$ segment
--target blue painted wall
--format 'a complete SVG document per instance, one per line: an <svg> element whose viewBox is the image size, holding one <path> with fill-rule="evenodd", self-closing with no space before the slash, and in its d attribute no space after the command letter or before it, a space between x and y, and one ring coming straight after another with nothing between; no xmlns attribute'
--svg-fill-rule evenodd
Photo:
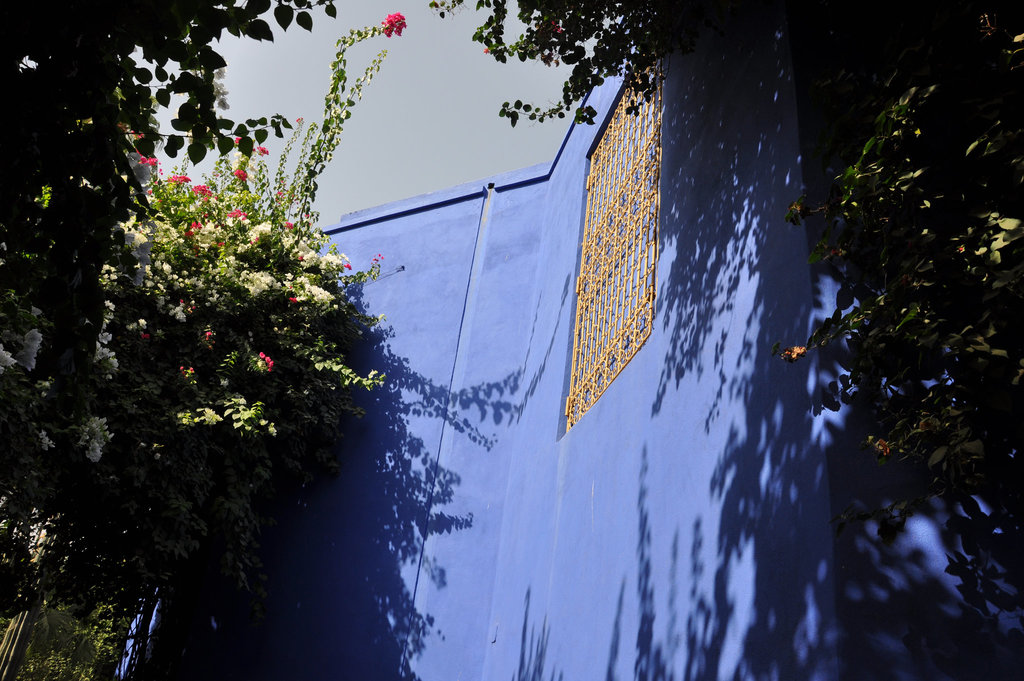
<svg viewBox="0 0 1024 681"><path fill-rule="evenodd" d="M656 325L649 341L572 431L563 430L587 155L601 126L571 128L553 163L348 216L332 230L339 247L359 266L382 253L382 277L352 293L368 312L388 317L351 359L358 369L385 371L388 385L360 398L367 411L339 448L343 474L300 491L284 505L282 522L267 533L268 615L259 627L246 623L244 604L224 593L205 597L181 677L192 679L654 680L767 679L787 680L998 678L1020 651L967 649L958 586L943 571L950 544L942 509L920 515L893 547L882 546L865 526L836 537L828 520L851 503L874 504L919 483L909 474L889 489L856 445L868 424L862 412L823 410L819 384L836 370L826 355L790 366L769 355L773 342L799 343L836 294L826 275L806 266L808 235L782 221L790 202L823 178L807 157L812 134L790 51L791 28L781 7L757 7L730 29L728 39L708 39L696 55L670 61L665 96ZM615 105L617 87L609 83L589 99L603 117Z"/></svg>

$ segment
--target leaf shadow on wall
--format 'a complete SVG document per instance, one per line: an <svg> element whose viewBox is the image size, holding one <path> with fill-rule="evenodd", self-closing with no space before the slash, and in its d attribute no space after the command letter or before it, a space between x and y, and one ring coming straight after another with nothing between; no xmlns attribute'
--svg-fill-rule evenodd
<svg viewBox="0 0 1024 681"><path fill-rule="evenodd" d="M665 89L658 311L666 352L650 412L657 419L678 419L687 430L688 450L650 451L650 479L665 480L673 458L714 457L704 499L675 507L651 524L653 546L671 544L672 566L653 564L650 590L669 571L670 589L676 582L689 585L669 630L652 626L633 677L639 679L781 678L796 681L831 677L835 662L830 516L824 456L815 445L807 365L788 366L770 352L776 340L796 344L806 337L813 299L804 234L783 221L789 203L801 194L798 137L791 96L792 83L784 16L779 7L745 6L721 36L707 36L696 53L672 60ZM688 533L691 555L688 575L676 557ZM656 552L640 548L641 567ZM640 593L642 609L659 602Z"/></svg>
<svg viewBox="0 0 1024 681"><path fill-rule="evenodd" d="M546 670L548 663L548 645L551 633L545 616L538 633L537 625L530 622L530 612L531 590L527 589L524 600L523 624L521 638L521 645L517 669L511 681L563 681L564 675L560 672Z"/></svg>
<svg viewBox="0 0 1024 681"><path fill-rule="evenodd" d="M253 679L379 679L383 681L416 681L410 662L420 655L436 632L431 614L418 611L413 598L425 534L451 533L472 527L473 516L445 513L460 482L458 473L437 465L439 420L487 449L494 440L457 409L458 403L492 412L487 386L477 386L449 400L447 389L417 373L406 358L391 352L387 329L370 329L347 360L352 369L365 375L373 368L387 376L384 385L354 398L367 415L343 423L344 437L336 448L342 469L336 478L318 481L282 498L277 514L280 523L265 533L263 554L270 580L266 619L256 627L249 625L243 603L211 597L200 614L182 678ZM446 581L444 565L424 560L423 577L443 589Z"/></svg>

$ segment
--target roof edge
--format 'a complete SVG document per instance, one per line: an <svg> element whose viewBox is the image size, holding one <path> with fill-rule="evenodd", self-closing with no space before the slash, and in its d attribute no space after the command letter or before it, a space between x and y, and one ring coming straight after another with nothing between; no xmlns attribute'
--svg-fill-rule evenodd
<svg viewBox="0 0 1024 681"><path fill-rule="evenodd" d="M342 215L338 222L323 229L325 234L332 235L389 220L431 210L464 201L486 196L488 189L493 189L498 192L510 190L548 180L555 169L577 125L575 119L570 124L552 161L510 171L479 180L473 181L360 210ZM584 106L591 97L589 92L579 105Z"/></svg>

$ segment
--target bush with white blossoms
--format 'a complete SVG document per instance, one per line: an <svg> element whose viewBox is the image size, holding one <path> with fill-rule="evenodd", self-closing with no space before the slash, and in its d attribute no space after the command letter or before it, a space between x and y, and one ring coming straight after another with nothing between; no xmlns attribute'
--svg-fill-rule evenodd
<svg viewBox="0 0 1024 681"><path fill-rule="evenodd" d="M124 232L124 251L111 254L101 274L106 315L86 372L66 362L61 376L36 365L36 355L55 345L47 314L32 307L33 289L28 280L22 291L0 290L0 539L0 609L9 609L34 593L106 603L130 620L135 609L158 594L164 619L172 620L176 594L187 593L209 555L219 556L222 571L241 588L262 594L257 551L266 502L281 485L298 484L338 467L340 426L346 414L357 414L351 391L374 388L384 377L358 374L344 363L347 350L375 320L361 315L345 296L346 287L377 276L377 260L356 269L315 225L318 216L311 210L317 177L333 154L341 127L384 58L383 51L350 87L345 76L345 50L356 42L386 33L386 25L355 30L340 40L322 125L297 126L275 173L266 165L267 150L246 140L218 162L211 177L192 180L182 168L164 173L155 159L138 158L138 164L151 167L151 219L116 227ZM73 379L84 402L64 404L55 383ZM33 264L21 256L4 252L0 267L16 267L29 278ZM46 552L31 561L34 541L45 530ZM288 155L297 154L294 173L284 171Z"/></svg>
<svg viewBox="0 0 1024 681"><path fill-rule="evenodd" d="M103 283L109 310L95 359L109 365L109 379L100 383L95 413L103 420L90 422L79 438L98 478L114 478L145 493L158 513L152 522L125 530L153 556L166 550L162 565L181 554L191 554L211 531L225 540L224 568L244 586L254 587L255 547L261 519L254 509L257 500L268 495L285 472L306 480L313 471L337 466L332 449L343 414L353 411L350 389L374 387L382 377L358 375L343 363L344 353L371 320L360 315L344 296L345 286L377 275L377 262L359 272L299 208L297 189L280 167L272 174L265 161L266 150L258 146L250 156L235 152L219 160L211 177L192 180L183 168L158 173L151 183L151 200L158 213L150 223L126 225L126 250L148 246L148 262L133 267L105 267ZM118 500L120 489L104 486L112 492L102 508L138 516L138 493ZM301 122L288 147L297 141L300 169L306 162L318 129L304 135Z"/></svg>

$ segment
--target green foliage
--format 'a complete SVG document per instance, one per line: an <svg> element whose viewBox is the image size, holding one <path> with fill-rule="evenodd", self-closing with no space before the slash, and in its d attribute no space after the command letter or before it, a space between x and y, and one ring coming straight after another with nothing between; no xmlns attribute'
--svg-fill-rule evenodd
<svg viewBox="0 0 1024 681"><path fill-rule="evenodd" d="M118 224L147 214L149 207L130 160L136 150L149 157L160 143L171 157L185 148L194 161L230 138L237 124L218 113L216 72L226 65L214 42L226 34L258 40L273 40L272 30L261 16L271 11L271 0L194 2L190 0L143 0L126 4L103 0L87 3L2 3L0 21L4 27L2 79L8 102L0 144L0 243L21 257L0 270L0 291L12 291L43 312L54 328L50 340L38 356L39 370L53 379L64 410L82 409L102 317L101 266L119 254ZM237 134L248 140L271 129L280 136L289 124L282 117L248 119ZM308 27L310 9L315 6L334 16L334 0L281 0L274 4L307 17L298 23ZM155 112L171 104L172 95L184 96L171 132L157 130Z"/></svg>
<svg viewBox="0 0 1024 681"><path fill-rule="evenodd" d="M69 370L77 397L71 410L52 367L46 363L66 342L45 285L49 261L36 248L0 248L0 442L5 443L0 470L0 612L12 613L55 602L81 613L101 611L123 647L126 623L142 611L144 622L154 621L156 608L169 612L186 598L210 556L236 585L259 596L264 593L258 551L265 504L281 486L303 483L338 466L334 451L342 415L356 413L350 391L380 385L382 375L360 376L344 363L345 352L376 319L362 316L346 298L345 287L377 276L378 262L358 272L317 227L313 205L318 176L332 156L345 121L384 57L383 51L351 86L345 72L345 51L355 43L387 32L380 25L352 31L340 40L322 123L305 128L300 119L284 153L296 152L295 170L289 174L284 158L274 173L265 164L264 133L237 126L213 173L200 184L187 177L185 165L165 176L155 160L133 150L128 168L149 208L104 229L115 246L94 254L98 320L80 319L80 324L96 326L87 371ZM149 625L136 628L132 668L150 663ZM66 185L55 183L39 190L34 205L60 205ZM176 659L174 636L162 635L159 669L171 669ZM47 249L56 249L59 242L37 223ZM60 666L51 649L40 664ZM57 676L78 674L69 661Z"/></svg>
<svg viewBox="0 0 1024 681"><path fill-rule="evenodd" d="M864 397L878 409L883 427L865 443L882 461L903 456L925 463L935 476L934 493L954 494L996 493L1001 503L1019 507L1023 474L1020 452L1024 431L1024 232L1024 22L1010 13L989 15L973 4L945 5L933 18L896 36L883 69L845 71L818 85L832 125L828 154L845 164L825 204L813 210L800 201L794 204L789 217L795 221L813 212L824 212L829 227L811 258L834 263L844 284L838 308L809 339L808 347L844 339L853 352L837 388L843 398ZM905 505L891 512L903 518L909 509Z"/></svg>
<svg viewBox="0 0 1024 681"><path fill-rule="evenodd" d="M474 6L488 15L472 37L496 60L505 64L509 58L540 61L549 66L562 64L572 67L558 102L548 106L540 106L519 100L504 103L498 114L515 126L521 115L530 120L543 121L553 117L561 118L592 89L611 76L625 76L628 87L649 99L657 83L656 66L662 58L674 52L692 52L701 29L719 30L728 14L741 0L594 0L582 3L563 0L534 0L518 2L516 16L526 29L514 39L506 36L509 19L508 0L479 0ZM442 17L466 5L466 0L434 0L429 3ZM582 106L575 110L576 121L592 123L596 113L592 107Z"/></svg>
<svg viewBox="0 0 1024 681"><path fill-rule="evenodd" d="M111 678L122 654L122 628L126 625L115 617L108 607L102 606L82 616L76 616L75 611L49 607L42 609L32 628L31 642L17 678L21 681L88 681L101 678ZM0 618L0 632L7 629L9 621Z"/></svg>

